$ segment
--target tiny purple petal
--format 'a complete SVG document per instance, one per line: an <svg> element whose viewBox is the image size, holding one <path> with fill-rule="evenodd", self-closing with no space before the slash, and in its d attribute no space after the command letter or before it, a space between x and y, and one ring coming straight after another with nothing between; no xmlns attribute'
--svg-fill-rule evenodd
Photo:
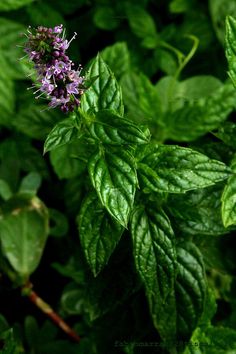
<svg viewBox="0 0 236 354"><path fill-rule="evenodd" d="M54 67L54 74L57 75L61 73L65 73L66 71L70 70L71 66L71 64L70 63L66 63L62 61L57 61Z"/></svg>
<svg viewBox="0 0 236 354"><path fill-rule="evenodd" d="M78 84L77 82L73 82L68 84L67 83L66 87L68 94L76 94L80 93L78 91Z"/></svg>
<svg viewBox="0 0 236 354"><path fill-rule="evenodd" d="M58 34L62 33L63 29L63 25L61 24L57 26L56 25L53 29L53 32Z"/></svg>

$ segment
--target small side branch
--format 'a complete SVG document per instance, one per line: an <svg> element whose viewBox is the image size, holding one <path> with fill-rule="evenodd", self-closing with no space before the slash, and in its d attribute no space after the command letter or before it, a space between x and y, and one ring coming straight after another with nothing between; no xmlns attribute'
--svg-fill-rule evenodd
<svg viewBox="0 0 236 354"><path fill-rule="evenodd" d="M32 284L27 284L22 287L22 293L23 295L28 297L30 301L34 304L43 312L60 328L72 339L77 342L80 342L80 337L63 319L52 309L50 305L46 303L43 299L38 296L36 292L32 290Z"/></svg>

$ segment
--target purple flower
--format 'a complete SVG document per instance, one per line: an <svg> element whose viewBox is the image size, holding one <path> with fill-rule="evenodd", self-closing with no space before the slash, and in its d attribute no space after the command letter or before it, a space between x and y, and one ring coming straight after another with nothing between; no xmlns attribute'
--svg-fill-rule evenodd
<svg viewBox="0 0 236 354"><path fill-rule="evenodd" d="M42 82L41 91L45 91L48 95L49 94L54 90L55 86L56 85L52 84L50 80L45 77L42 80Z"/></svg>
<svg viewBox="0 0 236 354"><path fill-rule="evenodd" d="M50 107L55 108L55 107L67 104L69 101L69 97L65 98L60 98L52 97L51 102L49 104Z"/></svg>
<svg viewBox="0 0 236 354"><path fill-rule="evenodd" d="M58 75L58 74L67 72L71 69L71 65L69 61L69 63L66 63L61 60L62 61L57 61L54 66L54 75Z"/></svg>
<svg viewBox="0 0 236 354"><path fill-rule="evenodd" d="M70 83L66 85L66 89L68 94L79 94L78 86L78 82L75 81L75 82Z"/></svg>
<svg viewBox="0 0 236 354"><path fill-rule="evenodd" d="M28 30L28 40L24 49L29 57L34 63L38 81L40 88L34 93L41 91L40 95L35 98L39 98L44 93L50 101L48 105L51 109L59 106L63 112L73 111L80 103L80 97L83 93L85 88L83 87L84 78L81 74L81 67L76 71L71 68L75 65L66 54L66 52L72 40L76 37L76 32L70 41L64 39L65 32L62 25L58 25L53 28L48 28L40 26L35 29Z"/></svg>
<svg viewBox="0 0 236 354"><path fill-rule="evenodd" d="M52 31L54 31L52 32L58 34L62 33L63 29L63 25L61 24L59 25L54 27Z"/></svg>

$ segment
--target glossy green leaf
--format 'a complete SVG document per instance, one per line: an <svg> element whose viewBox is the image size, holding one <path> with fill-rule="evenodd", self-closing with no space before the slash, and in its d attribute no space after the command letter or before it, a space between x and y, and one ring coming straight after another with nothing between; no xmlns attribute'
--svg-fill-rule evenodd
<svg viewBox="0 0 236 354"><path fill-rule="evenodd" d="M207 286L203 261L200 252L194 244L190 242L182 242L177 247L177 253L178 271L175 285L176 293L177 315L177 323L178 335L183 339L189 339L192 333L198 325L200 318L203 313Z"/></svg>
<svg viewBox="0 0 236 354"><path fill-rule="evenodd" d="M175 254L174 236L169 219L163 211L153 204L145 207L136 207L132 215L131 226L131 232L133 241L134 255L136 268L140 276L145 288L153 321L163 340L170 340L175 338L176 326L175 328L176 314L174 291L176 252Z"/></svg>
<svg viewBox="0 0 236 354"><path fill-rule="evenodd" d="M138 165L138 172L141 183L142 181L143 188L152 190L158 192L183 193L187 191L210 186L229 177L230 175L230 169L223 163L216 160L210 159L206 156L198 152L191 149L172 145L165 145L149 144L148 146L140 147L137 153Z"/></svg>
<svg viewBox="0 0 236 354"><path fill-rule="evenodd" d="M21 7L25 6L29 4L35 0L4 0L4 1L0 3L0 11L6 11L15 10Z"/></svg>
<svg viewBox="0 0 236 354"><path fill-rule="evenodd" d="M236 55L236 46L235 41L236 43L236 20L233 16L228 16L226 19L226 40L225 38L226 44L226 55L228 63L228 67L229 69L228 73L235 87L236 85L236 69L235 65Z"/></svg>
<svg viewBox="0 0 236 354"><path fill-rule="evenodd" d="M86 259L95 277L102 270L107 263L119 240L123 232L123 227L119 224L108 214L95 193L91 193L86 198L83 203L78 217L79 235Z"/></svg>
<svg viewBox="0 0 236 354"><path fill-rule="evenodd" d="M77 139L79 139L80 135L81 135L79 131L79 124L76 116L75 115L71 115L71 116L63 120L56 124L47 137L45 142L44 145L44 153L45 153L54 149L57 147L67 144Z"/></svg>
<svg viewBox="0 0 236 354"><path fill-rule="evenodd" d="M118 42L114 44L114 45L106 47L101 53L101 55L103 59L109 66L114 73L117 79L119 79L124 74L129 71L131 63L130 62L130 55L126 42Z"/></svg>
<svg viewBox="0 0 236 354"><path fill-rule="evenodd" d="M148 129L145 130L140 128L135 124L133 122L119 116L108 110L104 110L97 113L95 121L89 127L91 135L95 138L106 144L114 145L139 144L147 143L150 138L150 133Z"/></svg>
<svg viewBox="0 0 236 354"><path fill-rule="evenodd" d="M137 182L136 172L136 168L134 160L130 153L124 150L109 149L105 151L100 151L94 154L89 161L89 165L88 165L90 177L94 187L102 203L110 214L122 225L126 227L133 205Z"/></svg>
<svg viewBox="0 0 236 354"><path fill-rule="evenodd" d="M222 217L225 228L232 225L236 225L236 175L232 175L234 176L230 177L224 189L221 200L222 200Z"/></svg>
<svg viewBox="0 0 236 354"><path fill-rule="evenodd" d="M205 235L214 236L227 234L228 230L223 225L221 214L221 203L220 199L222 194L222 185L217 185L213 187L191 191L184 194L176 194L170 195L169 199L168 208L172 215L174 216L177 226L182 232L193 235Z"/></svg>
<svg viewBox="0 0 236 354"><path fill-rule="evenodd" d="M46 208L42 202L36 197L31 198L22 196L11 198L4 207L4 210L1 216L0 223L0 237L3 253L8 260L15 271L24 281L36 269L40 261L48 234L48 213Z"/></svg>
<svg viewBox="0 0 236 354"><path fill-rule="evenodd" d="M98 54L96 58L92 63L88 69L86 76L86 80L93 80L92 84L85 92L82 96L81 101L81 110L87 112L88 110L97 111L104 109L111 109L117 112L118 114L123 115L124 109L122 101L122 95L121 90L113 74L110 69L99 54Z"/></svg>
<svg viewBox="0 0 236 354"><path fill-rule="evenodd" d="M48 134L55 125L55 124L59 122L63 116L62 112L54 110L49 110L43 105L38 105L33 102L30 106L26 106L21 109L15 117L13 124L15 128L19 131L32 138L40 139L45 139ZM33 96L32 99L33 101Z"/></svg>

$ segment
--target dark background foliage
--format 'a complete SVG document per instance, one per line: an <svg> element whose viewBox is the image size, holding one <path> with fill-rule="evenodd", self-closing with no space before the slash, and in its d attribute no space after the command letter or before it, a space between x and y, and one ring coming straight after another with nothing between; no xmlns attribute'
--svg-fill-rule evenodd
<svg viewBox="0 0 236 354"><path fill-rule="evenodd" d="M83 199L89 195L93 203L89 210L95 221L104 212L94 194L91 179L85 169L88 151L75 140L69 144L57 147L43 156L44 142L52 128L66 117L58 110L46 110L46 101L34 99L32 91L27 89L35 78L28 59L17 60L24 55L22 47L26 39L27 27L65 25L67 38L71 38L74 32L79 33L69 50L69 55L76 64L82 64L85 73L98 52L114 74L122 90L126 118L140 127L148 126L154 142L190 148L234 168L236 91L228 79L225 52L225 19L228 14L236 17L236 5L234 0L113 0L43 0L1 0L0 7L0 175L1 218L6 220L0 231L7 234L6 242L1 235L0 323L1 353L69 354L142 353L232 353L236 350L235 253L234 231L236 222L235 205L231 203L231 215L222 207L222 203L228 203L228 188L235 195L235 179L227 183L222 176L207 185L171 187L167 176L168 187L160 190L146 181L140 166L139 183L140 193L136 195L135 204L146 208L145 216L139 207L133 211L131 225L122 233L113 219L107 227L107 238L113 236L114 240L105 264L95 267L93 257L90 264L86 255L86 242L78 235L78 219ZM174 233L179 271L176 276L177 326L177 339L169 339L173 324L167 317L172 307L160 308L161 297L143 279L135 262L135 238L139 231L138 218L148 218L151 233L162 236L162 227L167 229L166 253L171 260L171 238ZM81 336L81 343L74 343L20 293L25 273L19 269L25 264L35 289ZM27 245L22 262L18 258L22 247L11 249L8 240L12 238L17 246L21 230L21 221L10 231L15 222L8 218L6 210L14 210L19 207L30 218ZM39 225L29 213L30 206L20 198L26 194L30 198L37 196L45 205L40 205L40 217L48 209L50 221L49 236L44 249L43 229L37 234ZM190 295L180 293L184 282ZM8 199L13 195L15 205L8 205ZM141 163L150 166L144 157ZM133 242L129 230L134 230ZM168 340L163 344L163 332ZM172 155L171 147L166 156ZM159 224L161 231L154 229ZM37 257L37 248L41 253ZM160 206L164 211L157 211Z"/></svg>

